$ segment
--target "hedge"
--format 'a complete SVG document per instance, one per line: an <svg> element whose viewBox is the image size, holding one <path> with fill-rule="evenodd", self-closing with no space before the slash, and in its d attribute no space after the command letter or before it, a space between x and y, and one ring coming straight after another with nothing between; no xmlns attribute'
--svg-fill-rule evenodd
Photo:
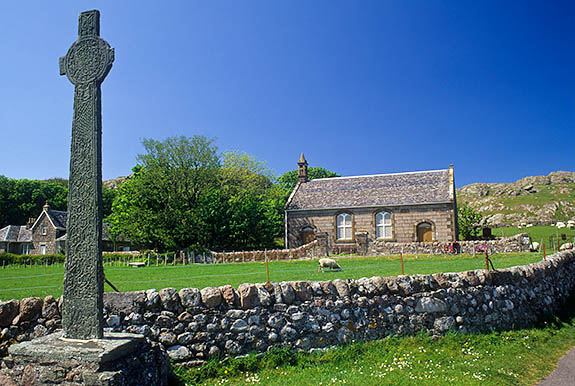
<svg viewBox="0 0 575 386"><path fill-rule="evenodd" d="M0 253L0 265L4 266L9 264L28 265L43 265L57 263L64 263L66 257L62 254L56 254L34 255L20 255L9 253Z"/></svg>

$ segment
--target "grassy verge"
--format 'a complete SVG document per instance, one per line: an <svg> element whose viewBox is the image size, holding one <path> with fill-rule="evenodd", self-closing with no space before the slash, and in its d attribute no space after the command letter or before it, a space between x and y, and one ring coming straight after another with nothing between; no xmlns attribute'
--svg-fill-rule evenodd
<svg viewBox="0 0 575 386"><path fill-rule="evenodd" d="M180 288L191 287L202 288L210 286L214 287L229 284L236 287L240 284L248 282L254 283L267 281L265 263L204 264L169 266L154 266L137 268L109 266L105 266L105 276L121 291L130 291L170 287ZM401 268L399 257L344 257L337 259L344 270L340 272L317 272L317 262L312 260L276 261L269 263L270 280L275 282L297 280L332 280L338 278L342 279L378 276L393 276L401 274ZM21 266L11 266L0 270L0 299L4 300L34 296L42 297L47 295L60 296L62 292L63 266L34 266L26 268ZM454 272L478 269L484 269L485 263L481 256L474 257L469 255L451 256L423 256L406 256L404 260L405 274L427 274L439 272ZM510 253L492 255L495 268L501 268L532 263L541 259L540 255L533 253L529 254ZM112 290L106 285L106 291Z"/></svg>
<svg viewBox="0 0 575 386"><path fill-rule="evenodd" d="M219 385L223 384L240 385L260 383L267 385L326 385L337 384L360 385L477 385L530 385L542 379L554 369L558 361L575 342L575 321L571 318L562 320L556 319L537 328L514 331L472 335L449 334L435 341L423 333L413 337L391 337L383 340L364 343L357 343L323 352L297 353L287 349L279 349L260 356L253 354L243 358L232 358L211 361L199 368L176 368L177 379L175 383L182 385Z"/></svg>

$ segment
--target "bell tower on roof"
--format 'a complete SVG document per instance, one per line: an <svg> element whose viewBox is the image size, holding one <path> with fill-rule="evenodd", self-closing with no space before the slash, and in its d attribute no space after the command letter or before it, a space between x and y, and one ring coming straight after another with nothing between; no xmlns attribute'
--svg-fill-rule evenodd
<svg viewBox="0 0 575 386"><path fill-rule="evenodd" d="M301 155L298 161L298 182L301 183L306 183L308 180L308 164L306 159L305 158L303 153L301 153Z"/></svg>

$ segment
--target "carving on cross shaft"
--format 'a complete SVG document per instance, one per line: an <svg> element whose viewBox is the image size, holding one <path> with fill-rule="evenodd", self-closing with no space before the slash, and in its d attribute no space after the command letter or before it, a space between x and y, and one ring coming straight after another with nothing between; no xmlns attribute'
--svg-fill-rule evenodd
<svg viewBox="0 0 575 386"><path fill-rule="evenodd" d="M65 57L60 58L60 75L66 75L75 88L71 146L66 246L67 250L63 297L62 324L66 338L82 339L103 338L103 285L102 246L102 191L101 150L102 144L101 131L101 96L100 85L110 70L114 59L114 50L99 35L99 11L88 11L80 14L77 40L72 44Z"/></svg>

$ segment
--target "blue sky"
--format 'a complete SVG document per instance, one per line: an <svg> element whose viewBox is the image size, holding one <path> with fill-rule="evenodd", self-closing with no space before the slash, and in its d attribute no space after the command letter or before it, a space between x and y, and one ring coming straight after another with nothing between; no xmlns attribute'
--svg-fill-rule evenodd
<svg viewBox="0 0 575 386"><path fill-rule="evenodd" d="M0 65L0 174L15 178L41 179L68 175L73 96L73 85L59 75L58 61L76 38L78 13L95 8L101 11L101 34L117 52L115 64L103 85L103 172L105 180L129 173L142 149L140 138L161 139L175 135L216 137L219 150L242 150L267 163L278 175L294 168L302 150L311 166L321 166L346 176L446 168L454 163L457 186L478 182L505 182L558 170L575 170L575 3L571 1L319 1L72 1L3 1L0 5L0 41L4 55Z"/></svg>

